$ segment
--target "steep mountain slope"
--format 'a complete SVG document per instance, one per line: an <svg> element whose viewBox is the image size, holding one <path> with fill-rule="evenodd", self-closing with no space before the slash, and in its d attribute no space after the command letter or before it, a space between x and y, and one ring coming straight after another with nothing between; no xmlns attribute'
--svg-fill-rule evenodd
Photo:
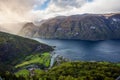
<svg viewBox="0 0 120 80"><path fill-rule="evenodd" d="M28 27L30 28L31 28L29 31L27 26L22 28L24 28L25 29L20 31L25 34L21 34L25 36L27 35L28 37L28 34L33 33L29 36L35 37L46 38L68 39L72 39L89 40L97 40L114 39L120 39L120 14L82 14L84 15L79 15L65 16L61 16L46 20L46 21L39 26L37 27L35 27L35 25L31 27ZM26 30L27 32L27 33L25 32ZM28 23L27 25L29 25Z"/></svg>
<svg viewBox="0 0 120 80"><path fill-rule="evenodd" d="M2 71L6 70L11 71L13 70L15 65L20 63L25 57L30 55L33 54L33 55L37 53L40 53L38 54L45 52L49 52L53 50L52 47L49 46L38 42L33 40L21 37L14 35L9 34L1 32L0 33L0 71Z"/></svg>
<svg viewBox="0 0 120 80"><path fill-rule="evenodd" d="M39 27L36 26L31 22L27 23L26 23L20 31L19 34L22 35L28 36L31 37L39 30Z"/></svg>

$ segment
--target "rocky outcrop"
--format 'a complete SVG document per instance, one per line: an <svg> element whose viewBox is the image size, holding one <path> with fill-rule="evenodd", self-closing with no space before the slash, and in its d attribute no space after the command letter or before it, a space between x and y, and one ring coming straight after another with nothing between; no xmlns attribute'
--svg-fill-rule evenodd
<svg viewBox="0 0 120 80"><path fill-rule="evenodd" d="M25 33L26 34L21 34L25 36L31 33L33 33L29 36L34 37L46 38L63 39L72 39L89 40L98 40L115 39L120 39L120 14L82 14L84 15L79 15L65 16L61 16L50 19L49 19L45 21L40 26L36 27L35 26L31 28L31 30L28 29L28 27L22 27L25 29L20 31ZM27 33L24 32L27 31Z"/></svg>

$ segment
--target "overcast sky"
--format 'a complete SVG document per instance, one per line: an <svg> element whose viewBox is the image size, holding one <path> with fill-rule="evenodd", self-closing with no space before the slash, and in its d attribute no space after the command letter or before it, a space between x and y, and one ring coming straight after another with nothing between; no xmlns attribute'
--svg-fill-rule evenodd
<svg viewBox="0 0 120 80"><path fill-rule="evenodd" d="M71 15L75 14L92 13L111 13L120 12L120 0L0 0L0 22L9 22L22 21L26 21L37 20L35 19L39 20L48 18L62 15Z"/></svg>

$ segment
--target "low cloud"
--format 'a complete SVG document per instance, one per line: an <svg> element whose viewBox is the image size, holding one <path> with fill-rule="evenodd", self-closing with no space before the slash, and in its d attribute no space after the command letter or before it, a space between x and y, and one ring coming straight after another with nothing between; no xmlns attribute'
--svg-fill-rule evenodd
<svg viewBox="0 0 120 80"><path fill-rule="evenodd" d="M32 13L31 13L33 9L34 9L36 5L38 6L39 4L39 6L45 3L43 2L47 0L0 0L0 30L3 31L9 31L11 33L17 33L25 23L33 21L34 17L33 19L34 16L32 16Z"/></svg>
<svg viewBox="0 0 120 80"><path fill-rule="evenodd" d="M94 0L93 2L87 3L83 6L81 8L81 12L86 13L113 13L120 12L120 4L119 6L120 0Z"/></svg>
<svg viewBox="0 0 120 80"><path fill-rule="evenodd" d="M120 12L120 4L119 6L120 0L51 0L48 6L45 10L41 10L33 11L34 15L36 15L37 18L40 19L53 17L63 15L70 15L79 14L90 13L97 14L101 13L99 14L109 13L113 13Z"/></svg>
<svg viewBox="0 0 120 80"><path fill-rule="evenodd" d="M44 9L43 10L39 9L39 6L40 7L45 4L46 1L49 1L47 0L0 0L0 23L5 22L15 22L24 21L22 22L27 21L31 21L35 20L48 18L62 15L72 15L76 14L91 13L110 13L119 12L120 10L120 4L119 6L120 0L50 0L47 7ZM35 11L36 6L38 9L36 10Z"/></svg>
<svg viewBox="0 0 120 80"><path fill-rule="evenodd" d="M27 21L31 21L32 18L30 13L31 11L35 6L36 5L42 5L43 4L45 0L0 0L0 23L9 22L10 23L11 22L15 22L24 21L22 22Z"/></svg>
<svg viewBox="0 0 120 80"><path fill-rule="evenodd" d="M12 23L27 22L33 22L31 21L46 19L51 18L57 16L66 16L78 14L91 13L97 14L102 13L113 13L120 12L120 4L119 6L120 0L0 0L0 25L8 23ZM43 6L46 4L48 4L45 7ZM41 9L41 5L43 8L44 9ZM49 3L46 3L47 1ZM7 27L9 27L8 25Z"/></svg>

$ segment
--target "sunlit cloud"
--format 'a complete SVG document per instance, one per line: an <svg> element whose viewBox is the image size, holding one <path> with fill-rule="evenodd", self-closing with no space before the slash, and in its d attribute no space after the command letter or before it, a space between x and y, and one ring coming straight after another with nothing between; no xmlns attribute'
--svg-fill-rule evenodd
<svg viewBox="0 0 120 80"><path fill-rule="evenodd" d="M66 16L78 14L91 13L95 14L104 13L111 13L120 12L120 4L119 6L120 0L0 0L0 26L1 24L12 23L30 22L37 21L41 21L41 20L50 18L58 16ZM8 24L7 27L9 27Z"/></svg>
<svg viewBox="0 0 120 80"><path fill-rule="evenodd" d="M120 0L108 0L110 1L106 0L53 0L49 1L49 2L46 8L43 10L37 9L39 10L33 11L35 17L36 14L37 19L42 19L49 18L57 16L65 15L66 16L77 14L91 13L95 14L110 13L120 12L120 4L119 6Z"/></svg>
<svg viewBox="0 0 120 80"><path fill-rule="evenodd" d="M63 15L67 16L68 15L80 14L87 13L110 13L119 12L120 10L120 4L119 6L120 0L0 0L0 20L1 24L3 22L15 22L24 21L22 22L27 21L32 21L38 19L45 19L57 16Z"/></svg>

